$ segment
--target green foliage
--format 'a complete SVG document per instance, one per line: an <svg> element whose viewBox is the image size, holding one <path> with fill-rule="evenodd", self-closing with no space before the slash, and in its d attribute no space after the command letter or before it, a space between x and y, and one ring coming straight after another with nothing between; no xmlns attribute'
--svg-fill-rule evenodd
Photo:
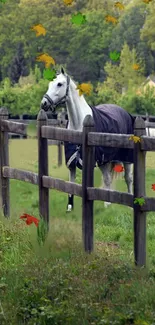
<svg viewBox="0 0 155 325"><path fill-rule="evenodd" d="M115 8L113 0L80 0L73 2L71 6L66 6L63 1L59 0L50 1L34 0L7 0L6 3L0 3L1 14L0 19L0 52L1 56L0 69L0 80L4 80L9 76L14 87L5 91L2 84L2 88L0 91L0 105L5 104L11 113L28 112L34 114L38 111L42 95L47 89L45 85L53 78L53 74L51 70L46 69L43 63L36 64L36 57L40 54L45 52L52 56L56 62L56 67L62 63L66 67L68 72L74 79L80 83L85 82L91 82L96 89L98 83L99 92L94 92L85 99L90 103L94 105L102 102L113 103L122 102L125 108L129 107L129 111L140 112L145 112L147 104L151 114L154 114L154 100L152 95L146 95L139 98L135 96L133 90L137 87L145 80L147 76L155 71L154 30L153 26L155 17L154 1L147 4L140 0L127 0L123 2L125 9L121 11ZM42 24L46 30L46 36L37 37L31 27L38 23ZM118 24L114 25L106 22L105 17L110 14L118 17ZM72 18L79 20L79 18L86 17L84 24L72 24ZM132 95L125 93L129 99L125 103L125 97L121 95L124 88L128 92L132 91ZM140 64L140 69L136 71L130 68L133 63ZM48 17L50 12L52 12L52 16ZM116 53L121 53L120 58ZM130 106L134 105L134 110Z"/></svg>
<svg viewBox="0 0 155 325"><path fill-rule="evenodd" d="M137 114L141 114L145 115L147 113L150 115L155 115L155 102L154 91L148 88L149 89L144 92L146 93L142 92L141 91L141 95L137 94L134 92L128 92L123 95L118 99L117 104L124 108L125 109L129 112L133 114L133 113Z"/></svg>
<svg viewBox="0 0 155 325"><path fill-rule="evenodd" d="M39 245L44 245L45 241L47 237L48 231L47 223L45 222L43 218L40 218L40 219L37 229L37 237Z"/></svg>

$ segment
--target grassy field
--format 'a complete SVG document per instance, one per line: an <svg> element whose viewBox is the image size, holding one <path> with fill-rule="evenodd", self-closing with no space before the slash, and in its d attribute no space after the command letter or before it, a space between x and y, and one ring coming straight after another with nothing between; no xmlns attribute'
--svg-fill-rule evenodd
<svg viewBox="0 0 155 325"><path fill-rule="evenodd" d="M50 189L50 230L44 246L40 247L37 241L37 234L35 225L28 226L18 218L24 213L39 217L38 204L38 186L11 179L10 184L11 217L8 221L2 215L0 221L0 324L16 325L20 324L39 325L53 325L64 324L84 325L135 324L140 325L155 324L155 284L154 280L155 274L155 218L154 213L149 213L147 219L147 269L136 269L133 263L133 222L132 209L118 205L112 204L108 209L104 209L102 201L94 202L94 218L95 242L94 253L89 256L83 253L82 242L81 209L81 198L75 198L75 206L74 211L68 214L66 213L67 195ZM11 167L37 172L38 165L37 148L37 140L11 140L9 150ZM59 169L57 165L57 148L49 145L49 172L51 176L68 180L68 171L64 163ZM155 153L147 153L146 194L155 198L155 193L151 188L152 183L155 183L155 172L154 165ZM114 188L126 192L126 186L124 181L121 177L114 182ZM101 186L101 177L100 170L95 169L95 186ZM77 177L77 182L81 182L81 174L78 170Z"/></svg>

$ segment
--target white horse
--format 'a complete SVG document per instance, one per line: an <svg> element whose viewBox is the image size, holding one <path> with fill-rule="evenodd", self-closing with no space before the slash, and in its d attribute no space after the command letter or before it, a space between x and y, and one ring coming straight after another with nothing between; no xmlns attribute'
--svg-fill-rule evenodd
<svg viewBox="0 0 155 325"><path fill-rule="evenodd" d="M56 106L60 104L66 104L68 117L69 121L67 129L72 130L82 131L84 118L88 115L92 116L92 112L91 108L87 103L83 95L79 97L79 93L76 85L70 77L65 73L63 68L61 68L61 73L51 82L49 84L48 90L44 96L41 102L41 109L48 111L50 108L53 112ZM109 162L104 164L98 167L100 168L102 175L103 185L106 189L110 190L114 174L113 169L114 163ZM124 175L125 181L127 185L128 193L132 193L133 176L132 175L132 164L122 162L124 166ZM76 167L72 168L69 168L69 179L71 182L75 182L76 174ZM68 199L67 211L71 211L73 208L73 195L69 194ZM104 206L106 207L112 203L109 202L104 202Z"/></svg>

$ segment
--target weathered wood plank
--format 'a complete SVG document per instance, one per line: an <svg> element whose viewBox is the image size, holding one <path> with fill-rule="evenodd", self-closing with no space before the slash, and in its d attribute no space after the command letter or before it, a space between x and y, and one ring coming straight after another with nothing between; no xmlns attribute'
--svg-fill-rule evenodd
<svg viewBox="0 0 155 325"><path fill-rule="evenodd" d="M129 140L129 137L133 135L127 135L108 133L102 133L90 132L88 135L88 142L87 142L89 146L102 146L107 147L128 148L132 149L134 146L134 144L132 140Z"/></svg>
<svg viewBox="0 0 155 325"><path fill-rule="evenodd" d="M42 181L43 179L43 186L47 188L51 188L56 190L71 194L81 197L82 197L82 186L80 184L76 184L68 181L66 181L59 179L48 176L43 176Z"/></svg>
<svg viewBox="0 0 155 325"><path fill-rule="evenodd" d="M57 146L58 154L58 166L59 168L62 164L62 146L61 141L59 141Z"/></svg>
<svg viewBox="0 0 155 325"><path fill-rule="evenodd" d="M7 120L2 120L1 123L1 129L2 131L14 133L23 135L27 135L27 124L22 123L14 122Z"/></svg>
<svg viewBox="0 0 155 325"><path fill-rule="evenodd" d="M133 207L133 195L128 193L109 190L97 188L93 187L95 188L88 187L87 190L88 201L89 200L99 200L114 203L124 205L131 207Z"/></svg>
<svg viewBox="0 0 155 325"><path fill-rule="evenodd" d="M4 107L0 109L0 191L1 203L1 207L3 210L4 216L8 218L10 217L10 183L9 179L4 178L2 172L3 165L4 166L9 166L9 145L8 133L6 132L2 132L2 126L4 122L8 122L6 121L8 118L9 114L7 108Z"/></svg>
<svg viewBox="0 0 155 325"><path fill-rule="evenodd" d="M140 208L141 211L149 212L150 211L155 211L155 198L150 197L146 197L144 196L145 203Z"/></svg>
<svg viewBox="0 0 155 325"><path fill-rule="evenodd" d="M147 136L143 136L141 137L140 150L147 151L155 151L155 136L154 138L152 137Z"/></svg>
<svg viewBox="0 0 155 325"><path fill-rule="evenodd" d="M38 174L29 171L17 169L18 168L13 168L5 166L2 169L3 177L8 178L14 179L22 181L32 183L30 184L38 185Z"/></svg>
<svg viewBox="0 0 155 325"><path fill-rule="evenodd" d="M49 189L44 187L42 179L44 175L48 177L48 143L46 138L42 138L41 133L41 129L43 125L47 125L47 115L44 110L40 110L40 111L37 118L37 123L38 143L38 171L39 191L39 210L40 216L44 219L45 223L46 221L47 229L49 229Z"/></svg>
<svg viewBox="0 0 155 325"><path fill-rule="evenodd" d="M147 122L146 120L145 125L145 127L154 128L155 128L155 122Z"/></svg>
<svg viewBox="0 0 155 325"><path fill-rule="evenodd" d="M146 264L146 212L141 210L139 204L134 204L134 250L135 264L139 266L145 266ZM146 157L146 153L145 151L141 151L141 145L138 141L138 143L134 143L134 194L134 200L141 197L145 196L145 179ZM146 134L145 124L144 120L140 117L137 117L134 124L134 135L139 137Z"/></svg>
<svg viewBox="0 0 155 325"><path fill-rule="evenodd" d="M82 142L82 132L73 130L69 130L61 128L57 128L50 126L42 126L41 135L44 138L55 140L71 142L72 143L81 144Z"/></svg>
<svg viewBox="0 0 155 325"><path fill-rule="evenodd" d="M88 200L87 191L87 187L93 187L94 185L94 177L95 155L95 147L88 146L87 143L87 139L89 132L93 132L95 130L95 126L94 121L91 115L87 115L84 120L83 124L82 145L82 200L82 225L83 245L86 252L90 253L93 251L94 241L94 230L93 211L93 207L94 201L92 200L93 201Z"/></svg>

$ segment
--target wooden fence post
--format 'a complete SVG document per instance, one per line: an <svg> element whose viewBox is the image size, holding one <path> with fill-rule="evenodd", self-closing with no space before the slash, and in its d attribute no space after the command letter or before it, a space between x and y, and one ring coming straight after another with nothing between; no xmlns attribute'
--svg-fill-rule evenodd
<svg viewBox="0 0 155 325"><path fill-rule="evenodd" d="M87 145L87 140L89 131L90 132L94 132L94 123L93 119L91 115L87 115L84 120L83 124L82 145L82 160L83 164L82 169L82 227L83 243L85 251L90 253L93 249L93 233L94 229L93 220L93 205L94 201L93 200L89 201L87 198L87 187L93 187L94 185L94 177L95 155L95 147Z"/></svg>
<svg viewBox="0 0 155 325"><path fill-rule="evenodd" d="M134 248L135 264L139 266L145 266L146 264L146 212L142 212L140 208L140 205L136 203L135 205L134 203ZM145 190L145 164L146 152L140 150L140 143L138 142L134 144L134 199L142 197L146 195ZM134 124L134 135L139 137L143 135L146 135L145 123L143 119L141 117L137 117Z"/></svg>
<svg viewBox="0 0 155 325"><path fill-rule="evenodd" d="M58 143L57 149L58 147L58 166L59 168L62 164L62 145L60 140Z"/></svg>
<svg viewBox="0 0 155 325"><path fill-rule="evenodd" d="M3 132L1 129L1 124L0 127L0 208L3 209L3 213L5 217L9 218L10 216L10 195L9 197L10 182L9 178L7 178L3 177L3 167L5 166L9 166L9 147L8 132ZM8 113L8 109L4 107L3 107L1 108L0 109L0 121L4 119L7 120L9 115Z"/></svg>
<svg viewBox="0 0 155 325"><path fill-rule="evenodd" d="M41 129L43 125L47 125L47 121L48 119L46 114L44 110L40 110L40 111L37 117L38 137L38 170L39 190L39 211L41 216L47 224L48 230L49 228L49 189L44 187L43 188L42 180L42 176L48 176L48 139L44 138L42 138L41 133Z"/></svg>

